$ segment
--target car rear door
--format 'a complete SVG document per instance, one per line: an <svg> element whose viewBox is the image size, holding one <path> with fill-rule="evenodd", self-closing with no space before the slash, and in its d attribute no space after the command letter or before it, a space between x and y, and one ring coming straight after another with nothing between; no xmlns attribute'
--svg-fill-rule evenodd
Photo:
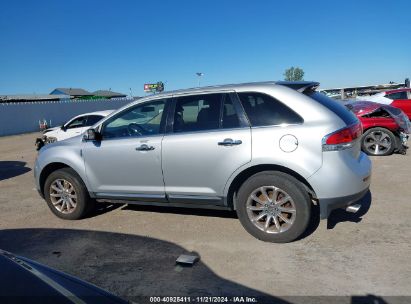
<svg viewBox="0 0 411 304"><path fill-rule="evenodd" d="M174 97L170 118L168 122L168 131L164 137L162 145L162 166L166 193L171 203L187 203L220 205L224 203L223 193L226 183L234 171L251 160L251 131L239 104L228 92L221 93L199 94Z"/></svg>

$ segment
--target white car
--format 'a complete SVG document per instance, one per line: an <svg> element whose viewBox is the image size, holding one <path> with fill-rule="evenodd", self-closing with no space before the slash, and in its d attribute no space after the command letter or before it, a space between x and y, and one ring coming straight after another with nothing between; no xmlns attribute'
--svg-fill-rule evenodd
<svg viewBox="0 0 411 304"><path fill-rule="evenodd" d="M67 122L61 126L51 128L44 130L42 138L36 138L36 144L37 150L40 150L42 146L46 144L58 141L77 136L81 134L85 131L103 118L107 116L115 110L106 110L104 111L100 111L82 114L74 117Z"/></svg>

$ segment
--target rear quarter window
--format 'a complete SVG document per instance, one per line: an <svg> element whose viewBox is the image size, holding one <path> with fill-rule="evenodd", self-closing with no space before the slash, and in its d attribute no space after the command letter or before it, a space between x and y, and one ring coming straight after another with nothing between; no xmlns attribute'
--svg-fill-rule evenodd
<svg viewBox="0 0 411 304"><path fill-rule="evenodd" d="M350 125L358 122L358 120L354 113L353 113L346 107L342 104L337 101L334 100L324 94L317 92L307 93L306 95L315 100L322 105L334 113L340 118L348 125Z"/></svg>
<svg viewBox="0 0 411 304"><path fill-rule="evenodd" d="M257 92L240 92L238 96L249 120L252 126L266 126L286 124L300 124L304 122L301 116L300 116L284 104L269 95Z"/></svg>

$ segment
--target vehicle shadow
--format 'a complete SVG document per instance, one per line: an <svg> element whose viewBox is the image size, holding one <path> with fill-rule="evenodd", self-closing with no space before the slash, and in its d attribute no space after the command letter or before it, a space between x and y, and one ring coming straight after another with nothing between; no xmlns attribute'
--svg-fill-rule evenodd
<svg viewBox="0 0 411 304"><path fill-rule="evenodd" d="M285 304L289 302L259 291L222 278L217 275L200 260L193 267L183 267L176 265L176 260L179 255L188 253L187 250L173 243L148 237L117 233L82 230L58 229L10 229L0 231L0 248L9 252L29 258L61 271L71 274L105 289L123 298L139 303L148 303L148 296L188 296L192 297L201 296L206 297L210 296L255 297L259 303L276 303Z"/></svg>
<svg viewBox="0 0 411 304"><path fill-rule="evenodd" d="M121 208L124 205L122 204L112 203L108 201L100 201L98 200L96 204L94 211L86 215L85 218L91 218L99 216L117 209Z"/></svg>
<svg viewBox="0 0 411 304"><path fill-rule="evenodd" d="M336 296L290 296L276 297L223 278L219 276L208 267L201 260L191 267L184 267L176 265L175 260L179 255L190 253L184 248L173 243L148 237L118 233L84 230L30 228L0 230L0 248L18 255L26 257L94 284L135 303L150 303L150 297L172 296L187 297L193 299L189 303L210 301L193 300L197 297L228 297L232 299L236 297L255 298L248 303L299 304L339 303L364 304L409 303L410 297L382 297L374 295ZM233 299L227 303L234 303ZM237 300L243 303L248 301ZM273 283L277 278L273 277Z"/></svg>
<svg viewBox="0 0 411 304"><path fill-rule="evenodd" d="M235 211L223 210L206 209L192 208L182 208L162 206L139 205L135 204L126 204L121 210L143 211L150 212L165 213L178 214L199 216L212 217L227 218L231 218L236 219L237 215Z"/></svg>
<svg viewBox="0 0 411 304"><path fill-rule="evenodd" d="M368 212L371 206L372 199L372 195L369 190L363 198L356 202L357 203L361 204L361 207L357 213L350 213L342 209L337 209L332 211L327 221L327 229L333 229L338 223L345 222L352 222L357 223L361 221L363 216Z"/></svg>
<svg viewBox="0 0 411 304"><path fill-rule="evenodd" d="M31 168L26 167L26 162L18 161L0 161L0 181L15 177L26 173L32 170L31 169Z"/></svg>
<svg viewBox="0 0 411 304"><path fill-rule="evenodd" d="M118 203L114 204L111 204L107 202L100 202L101 206L100 206L98 211L92 213L89 217L97 216L118 208L122 206L121 210L125 210L145 212L150 212L170 214L192 215L196 216L213 217L232 219L239 219L235 211L206 209L184 208L173 207L144 205L130 204L125 203L123 204ZM312 206L312 216L308 226L304 233L299 237L296 241L303 239L315 232L319 225L320 221L319 210L319 206ZM105 208L105 203L107 205Z"/></svg>

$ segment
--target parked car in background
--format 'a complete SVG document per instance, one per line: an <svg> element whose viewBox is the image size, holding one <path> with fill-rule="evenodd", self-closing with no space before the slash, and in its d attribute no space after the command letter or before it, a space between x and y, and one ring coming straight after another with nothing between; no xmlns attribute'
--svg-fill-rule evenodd
<svg viewBox="0 0 411 304"><path fill-rule="evenodd" d="M306 230L311 217L313 200L319 207L321 218L327 218L333 209L342 208L355 213L361 206L356 202L367 193L370 185L371 161L361 150L362 127L357 117L340 103L316 91L319 84L315 82L265 82L208 87L161 93L141 99L108 116L87 131L83 138L75 137L40 149L34 168L37 190L45 199L51 211L60 218L72 220L85 216L92 209L95 199L100 199L149 205L236 210L240 221L246 230L258 239L271 242L288 242L296 239Z"/></svg>
<svg viewBox="0 0 411 304"><path fill-rule="evenodd" d="M81 134L90 127L114 111L115 110L106 110L104 111L100 111L82 114L74 117L67 122L61 126L56 127L47 129L43 131L43 135L41 138L37 138L35 145L39 151L45 144L51 143L73 137Z"/></svg>
<svg viewBox="0 0 411 304"><path fill-rule="evenodd" d="M0 249L0 293L1 303L59 304L79 303L80 304L127 304L128 302L108 292L82 280L23 257L18 256Z"/></svg>
<svg viewBox="0 0 411 304"><path fill-rule="evenodd" d="M411 88L401 88L399 89L391 90L383 92L378 93L374 95L368 96L363 96L356 98L360 100L364 100L376 102L383 104L388 105L401 109L407 116L411 121Z"/></svg>
<svg viewBox="0 0 411 304"><path fill-rule="evenodd" d="M408 139L408 135L411 131L410 123L408 118L401 109L386 105L368 101L354 101L346 103L347 107L354 112L361 122L363 127L363 135L361 141L362 150L369 155L378 156L390 155L394 152L405 154L408 148L407 143Z"/></svg>

